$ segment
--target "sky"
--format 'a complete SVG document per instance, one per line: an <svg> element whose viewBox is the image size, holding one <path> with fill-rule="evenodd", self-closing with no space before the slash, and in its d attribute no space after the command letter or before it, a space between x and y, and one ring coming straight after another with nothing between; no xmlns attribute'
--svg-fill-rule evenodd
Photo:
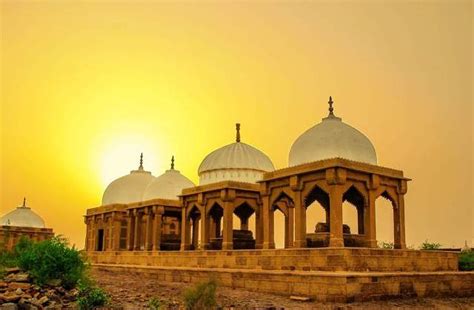
<svg viewBox="0 0 474 310"><path fill-rule="evenodd" d="M473 160L474 145L473 108L473 6L471 1L232 1L165 1L4 1L0 2L1 68L0 215L21 205L24 195L30 207L44 218L47 225L79 247L83 247L85 235L83 216L88 208L100 205L103 192L108 183L138 167L139 155L143 151L145 168L157 176L168 169L171 155L176 156L176 168L197 184L197 166L210 151L234 141L235 122L241 122L242 141L255 146L270 156L277 168L287 167L290 147L299 135L326 116L328 95L333 96L336 115L368 136L376 147L379 165L402 170L411 179L405 201L407 244L417 246L427 239L447 247L463 245L473 240L474 207ZM377 229L379 240L390 240L390 209L382 204Z"/></svg>

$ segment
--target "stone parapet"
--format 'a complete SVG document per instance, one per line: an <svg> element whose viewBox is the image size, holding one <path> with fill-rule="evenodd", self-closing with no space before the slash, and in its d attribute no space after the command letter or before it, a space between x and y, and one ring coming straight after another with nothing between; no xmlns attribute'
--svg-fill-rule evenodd
<svg viewBox="0 0 474 310"><path fill-rule="evenodd" d="M375 272L409 272L458 271L458 254L454 252L405 250L394 250L359 248L320 248L318 249L288 249L266 250L236 250L228 251L224 250L216 251L163 251L159 252L147 251L123 251L87 252L92 264L138 265L145 266L168 267L203 268L217 268L257 270L294 271L351 271L364 272L368 271Z"/></svg>

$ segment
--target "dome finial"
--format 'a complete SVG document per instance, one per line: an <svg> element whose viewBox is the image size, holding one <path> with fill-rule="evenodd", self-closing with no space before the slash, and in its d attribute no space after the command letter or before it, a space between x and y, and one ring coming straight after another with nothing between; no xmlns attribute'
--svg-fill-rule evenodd
<svg viewBox="0 0 474 310"><path fill-rule="evenodd" d="M175 159L174 158L174 154L171 159L171 170L174 170L174 163Z"/></svg>
<svg viewBox="0 0 474 310"><path fill-rule="evenodd" d="M26 207L26 197L24 197L22 207Z"/></svg>
<svg viewBox="0 0 474 310"><path fill-rule="evenodd" d="M329 105L329 116L334 116L333 110L334 112L333 103L334 103L332 99L332 95L331 97L330 95L328 103Z"/></svg>
<svg viewBox="0 0 474 310"><path fill-rule="evenodd" d="M240 123L236 123L236 142L240 142Z"/></svg>
<svg viewBox="0 0 474 310"><path fill-rule="evenodd" d="M143 153L141 153L140 156L140 163L139 170L143 170L144 169L143 166Z"/></svg>

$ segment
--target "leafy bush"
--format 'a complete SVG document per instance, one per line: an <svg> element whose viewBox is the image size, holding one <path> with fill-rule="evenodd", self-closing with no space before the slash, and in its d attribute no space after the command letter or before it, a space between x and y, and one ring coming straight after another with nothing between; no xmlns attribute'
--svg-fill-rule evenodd
<svg viewBox="0 0 474 310"><path fill-rule="evenodd" d="M184 300L186 309L192 310L196 309L211 309L215 308L217 304L216 301L215 294L217 286L217 282L214 280L209 280L209 281L197 284L195 287L187 289L184 294Z"/></svg>
<svg viewBox="0 0 474 310"><path fill-rule="evenodd" d="M459 270L466 271L474 271L474 251L467 250L469 251L464 251L460 253L459 258Z"/></svg>
<svg viewBox="0 0 474 310"><path fill-rule="evenodd" d="M378 248L387 249L394 249L394 244L393 242L389 242L382 241L380 242L379 242L378 246L380 247Z"/></svg>
<svg viewBox="0 0 474 310"><path fill-rule="evenodd" d="M167 307L166 306L158 297L154 297L149 301L148 305L150 309L155 310L159 310L161 306Z"/></svg>
<svg viewBox="0 0 474 310"><path fill-rule="evenodd" d="M51 239L35 243L25 239L21 240L17 245L15 249L15 255L17 255L18 266L29 273L35 282L40 285L44 285L51 281L56 282L60 282L64 287L69 288L74 287L84 275L86 270L86 266L85 261L80 252L73 247L69 248L66 239L59 237L55 237Z"/></svg>
<svg viewBox="0 0 474 310"><path fill-rule="evenodd" d="M79 296L77 300L77 303L80 309L85 310L93 309L97 307L102 307L108 303L109 298L105 291L100 288L96 286L91 282L87 280L83 280L78 282Z"/></svg>
<svg viewBox="0 0 474 310"><path fill-rule="evenodd" d="M441 246L442 245L438 243L434 243L427 241L429 240L425 240L420 247L421 250L436 250L440 248Z"/></svg>

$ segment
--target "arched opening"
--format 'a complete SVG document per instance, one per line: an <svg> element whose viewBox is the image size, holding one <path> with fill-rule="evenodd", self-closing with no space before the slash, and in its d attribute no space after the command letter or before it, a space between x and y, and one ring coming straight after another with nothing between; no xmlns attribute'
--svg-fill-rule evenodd
<svg viewBox="0 0 474 310"><path fill-rule="evenodd" d="M250 228L250 219L255 217L255 211L248 203L244 202L244 203L235 208L233 214L237 221L235 224L235 220L233 227L238 228L233 230L233 249L255 249L256 242L254 233L256 229L255 225L253 232ZM254 226L255 224L255 220L253 220Z"/></svg>
<svg viewBox="0 0 474 310"><path fill-rule="evenodd" d="M362 247L365 245L364 234L365 229L364 224L364 217L365 207L366 203L363 195L355 186L351 186L343 195L343 225L344 245L348 247Z"/></svg>
<svg viewBox="0 0 474 310"><path fill-rule="evenodd" d="M304 199L304 203L306 210L306 239L308 247L325 247L329 245L329 227L330 223L329 216L330 218L329 205L329 195L318 186L315 186Z"/></svg>
<svg viewBox="0 0 474 310"><path fill-rule="evenodd" d="M277 207L273 210L274 232L274 236L275 248L285 248L285 223L286 217L284 213Z"/></svg>
<svg viewBox="0 0 474 310"><path fill-rule="evenodd" d="M289 248L293 246L294 234L294 228L293 224L294 218L294 205L293 201L286 193L282 192L274 202L271 209L270 217L271 233L272 239L276 248Z"/></svg>
<svg viewBox="0 0 474 310"><path fill-rule="evenodd" d="M197 207L195 206L194 205L190 212L188 217L188 221L190 221L191 225L191 249L194 250L198 249L200 246L200 225L201 213Z"/></svg>
<svg viewBox="0 0 474 310"><path fill-rule="evenodd" d="M218 204L214 203L210 210L208 215L209 219L209 240L210 238L209 245L210 249L222 249L222 239L223 217L224 211L222 207Z"/></svg>
<svg viewBox="0 0 474 310"><path fill-rule="evenodd" d="M376 229L377 243L379 247L384 248L394 248L394 213L395 203L393 199L387 191L385 191L375 200L376 216Z"/></svg>

